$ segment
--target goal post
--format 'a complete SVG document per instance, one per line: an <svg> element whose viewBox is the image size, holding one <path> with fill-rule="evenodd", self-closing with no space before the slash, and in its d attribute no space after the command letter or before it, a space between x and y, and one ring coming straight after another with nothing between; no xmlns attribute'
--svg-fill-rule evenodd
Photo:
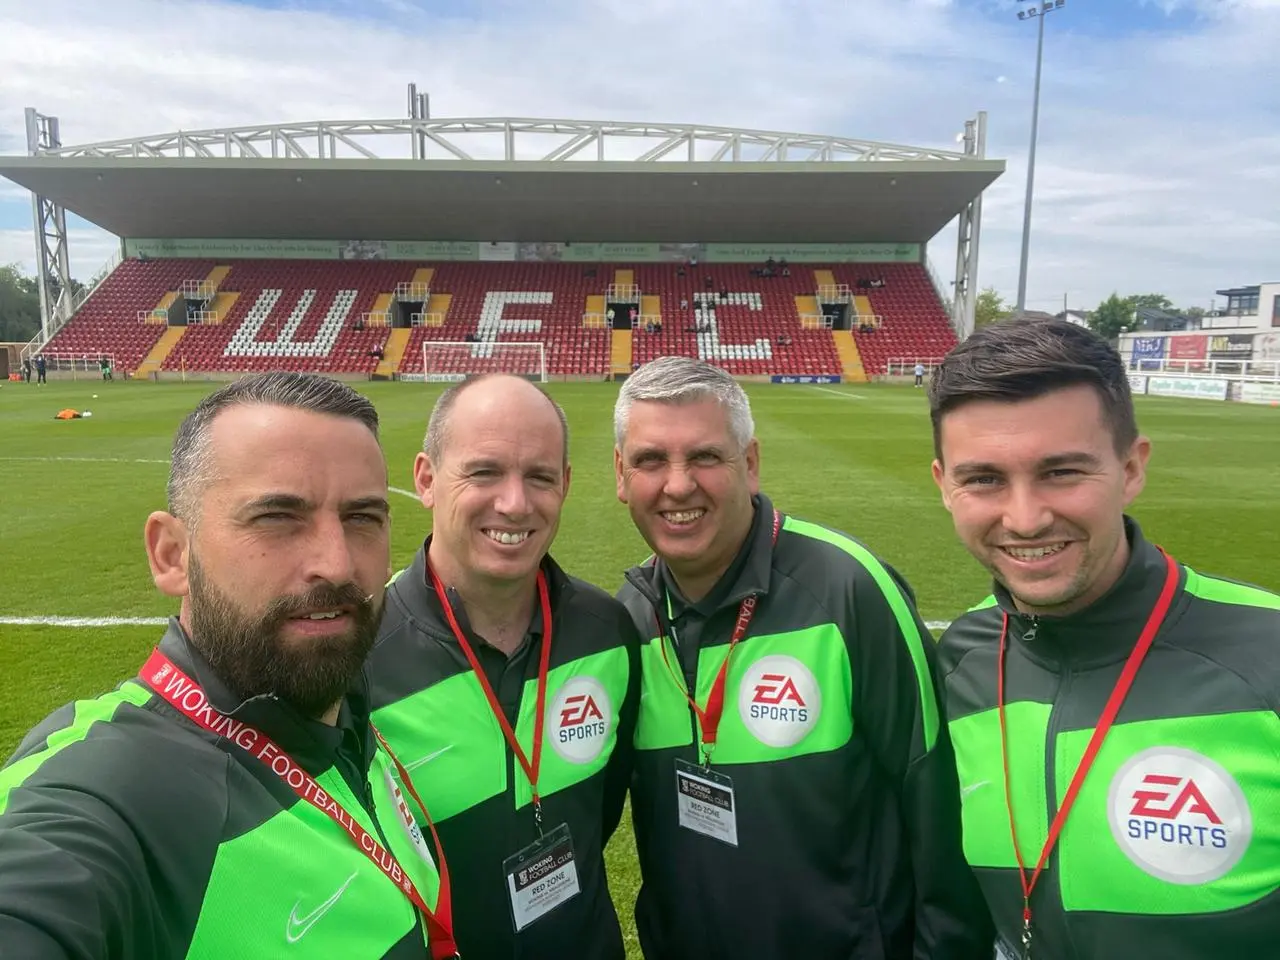
<svg viewBox="0 0 1280 960"><path fill-rule="evenodd" d="M473 376L489 373L509 373L539 382L547 382L546 346L544 342L516 342L492 340L482 340L473 342L425 340L422 346L423 371L425 382L457 382Z"/></svg>

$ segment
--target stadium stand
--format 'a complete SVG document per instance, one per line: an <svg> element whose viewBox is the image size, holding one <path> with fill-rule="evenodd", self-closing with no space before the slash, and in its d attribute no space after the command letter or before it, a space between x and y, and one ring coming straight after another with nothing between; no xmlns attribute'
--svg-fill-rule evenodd
<svg viewBox="0 0 1280 960"><path fill-rule="evenodd" d="M208 261L192 260L129 260L120 264L91 295L71 321L59 331L41 351L47 356L62 355L86 356L101 353L113 356L117 370L133 372L167 331L163 323L144 324L138 320L138 311L152 311L165 300L166 294L177 289L188 279L204 277L215 264Z"/></svg>
<svg viewBox="0 0 1280 960"><path fill-rule="evenodd" d="M598 268L594 277L588 265L558 263L459 263L436 264L431 290L451 294L449 308L441 327L423 326L413 330L399 373L423 373L423 342L430 341L462 342L470 335L507 342L543 341L546 345L546 363L549 376L592 375L603 378L610 368L610 331L606 328L583 328L588 296L598 295L609 281L606 268ZM455 354L456 366L469 365L471 372L507 371L507 355L484 356L488 351L478 343L471 358ZM457 368L434 371L448 373L465 372Z"/></svg>
<svg viewBox="0 0 1280 960"><path fill-rule="evenodd" d="M944 356L957 342L953 329L924 266L919 264L843 264L832 268L836 281L849 285L854 295L868 299L874 314L882 318L881 326L872 332L863 332L854 327L854 337L868 375L885 374L887 362L892 359L904 360L938 358ZM860 288L859 281L884 280L884 286Z"/></svg>
<svg viewBox="0 0 1280 960"><path fill-rule="evenodd" d="M46 348L45 353L110 353L121 372L177 371L309 370L360 375L422 374L424 343L478 341L471 347L439 352L440 374L528 368L529 356L491 348L489 342L544 342L548 376L607 377L664 354L702 355L738 375L844 375L847 380L882 374L890 358L939 357L956 343L949 320L924 267L918 264L793 265L787 275L760 276L759 265L650 263L632 265L541 262L448 262L433 264L387 261L253 260L221 261L127 260L111 274ZM831 282L849 287L859 308L880 317L878 329L843 335L801 319L817 312L816 288ZM220 296L207 322L166 330L162 319L145 322L138 315L170 304L184 282L207 280ZM638 314L633 332L611 330L602 314L609 285L635 284ZM411 309L427 315L409 331L360 320L398 309L396 287L409 284L422 302ZM867 280L885 281L867 289Z"/></svg>

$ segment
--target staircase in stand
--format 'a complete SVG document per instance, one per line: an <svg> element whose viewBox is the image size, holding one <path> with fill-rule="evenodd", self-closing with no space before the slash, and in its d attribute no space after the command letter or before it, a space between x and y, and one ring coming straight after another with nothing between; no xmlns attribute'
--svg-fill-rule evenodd
<svg viewBox="0 0 1280 960"><path fill-rule="evenodd" d="M632 370L632 347L633 331L629 329L614 329L611 333L611 374L616 379L630 374Z"/></svg>
<svg viewBox="0 0 1280 960"><path fill-rule="evenodd" d="M165 360L185 334L188 328L182 326L176 326L167 328L134 373L134 379L147 379L160 370Z"/></svg>
<svg viewBox="0 0 1280 960"><path fill-rule="evenodd" d="M841 364L843 381L847 383L866 383L867 378L861 357L851 330L832 330L833 341Z"/></svg>
<svg viewBox="0 0 1280 960"><path fill-rule="evenodd" d="M397 372L404 357L406 348L412 332L411 327L391 328L384 349L384 355L373 373L375 377L390 379Z"/></svg>

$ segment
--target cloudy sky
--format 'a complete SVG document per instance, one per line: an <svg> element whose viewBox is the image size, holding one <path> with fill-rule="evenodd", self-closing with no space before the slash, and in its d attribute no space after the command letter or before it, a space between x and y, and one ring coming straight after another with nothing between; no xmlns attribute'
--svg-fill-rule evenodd
<svg viewBox="0 0 1280 960"><path fill-rule="evenodd" d="M251 123L402 116L407 81L431 93L433 116L515 116L703 123L835 135L951 148L964 120L981 108L990 112L989 155L1008 160L1008 171L987 193L979 281L1013 297L1016 287L1035 46L1035 26L1016 20L1017 0L315 0L111 0L0 0L0 154L24 154L23 107L61 117L64 144ZM1181 305L1204 305L1224 286L1280 280L1280 0L1071 0L1048 20L1028 307L1092 306L1111 292L1164 292ZM33 266L29 195L0 179L0 261ZM112 248L112 239L86 222L72 222L73 273L89 276ZM948 229L931 244L932 258L948 279L954 268L954 230Z"/></svg>

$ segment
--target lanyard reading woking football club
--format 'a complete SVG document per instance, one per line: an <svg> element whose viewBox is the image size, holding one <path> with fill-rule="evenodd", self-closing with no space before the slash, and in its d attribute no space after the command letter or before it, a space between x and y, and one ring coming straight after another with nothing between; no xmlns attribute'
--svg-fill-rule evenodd
<svg viewBox="0 0 1280 960"><path fill-rule="evenodd" d="M484 671L458 622L447 597L444 585L434 571L428 566L429 575L450 627L469 663L509 746L522 768L530 785L536 826L540 837L543 833L541 801L538 785L545 725L545 707L552 637L552 615L547 582L544 572L540 569L537 575L537 587L543 624L536 697L536 708L531 761L522 748Z"/></svg>
<svg viewBox="0 0 1280 960"><path fill-rule="evenodd" d="M1003 774L1010 829L1024 897L1022 916L1023 924L1021 940L1023 960L1029 960L1031 953L1032 927L1031 896L1088 773L1151 646L1173 603L1179 578L1179 567L1176 561L1162 551L1167 564L1166 578L1158 598L1140 635L1106 703L1096 726L1050 826L1039 859L1029 880L1019 844L1013 809L1005 710L1005 659L1009 622L1008 614L1004 613L998 653L997 705L1001 738Z"/></svg>
<svg viewBox="0 0 1280 960"><path fill-rule="evenodd" d="M664 661L673 680L683 693L699 720L702 733L702 757L704 769L709 769L711 756L717 741L719 723L723 714L725 690L730 659L735 646L745 637L756 610L758 597L753 593L742 600L724 660L713 682L705 708L699 706L672 666L667 651L668 644L660 618L658 624L660 647ZM781 524L781 514L775 509L773 515L772 538L771 546L776 546Z"/></svg>
<svg viewBox="0 0 1280 960"><path fill-rule="evenodd" d="M364 855L394 883L423 916L426 924L433 960L456 960L459 956L452 932L451 885L442 847L433 823L428 819L438 864L440 880L436 911L431 910L410 878L393 855L372 836L290 756L261 731L233 720L213 709L203 689L157 647L143 666L138 679L195 724L234 743L263 763L303 800L322 812L343 829ZM375 728L375 736L393 762L414 799L426 811L405 770Z"/></svg>

